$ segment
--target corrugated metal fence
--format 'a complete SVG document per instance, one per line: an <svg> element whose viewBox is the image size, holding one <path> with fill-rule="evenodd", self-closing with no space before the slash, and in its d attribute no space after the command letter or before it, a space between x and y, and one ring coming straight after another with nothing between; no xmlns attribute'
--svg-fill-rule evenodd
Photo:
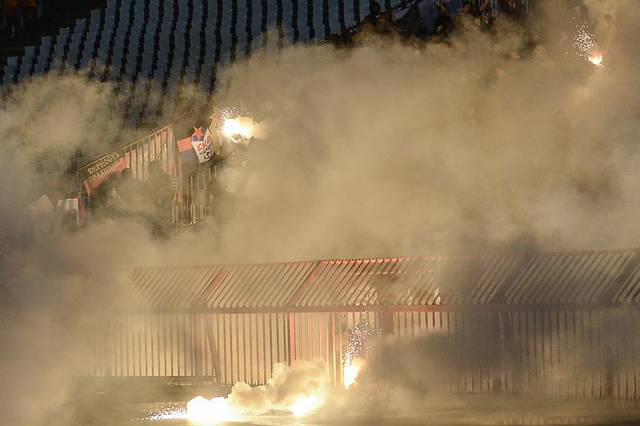
<svg viewBox="0 0 640 426"><path fill-rule="evenodd" d="M639 400L640 342L635 329L640 319L636 300L640 291L639 256L635 250L600 252L526 254L485 257L445 257L339 260L274 264L208 266L173 268L141 268L132 273L137 298L105 321L106 326L96 345L96 363L91 374L98 376L165 376L232 384L240 380L253 384L266 383L274 363L305 359L323 359L334 382L341 382L343 353L351 330L363 319L382 334L415 339L437 334L456 340L479 335L492 352L492 363L476 365L473 350L466 354L469 362L433 380L441 389L458 392L496 392Z"/></svg>

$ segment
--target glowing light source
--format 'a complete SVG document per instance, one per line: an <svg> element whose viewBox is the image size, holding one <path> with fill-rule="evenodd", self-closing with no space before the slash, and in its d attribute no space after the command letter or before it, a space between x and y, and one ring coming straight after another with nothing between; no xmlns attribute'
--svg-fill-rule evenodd
<svg viewBox="0 0 640 426"><path fill-rule="evenodd" d="M322 397L315 395L304 395L297 398L294 402L288 409L296 416L304 416L310 413L318 408L322 405Z"/></svg>
<svg viewBox="0 0 640 426"><path fill-rule="evenodd" d="M602 51L598 50L597 39L596 35L592 33L588 25L586 23L579 26L574 38L574 46L577 51L577 55L585 59L596 66L602 67L604 58Z"/></svg>
<svg viewBox="0 0 640 426"><path fill-rule="evenodd" d="M230 138L234 138L238 136L244 139L249 139L253 137L255 125L254 121L250 118L246 117L236 117L234 118L226 118L223 123L222 128L224 135Z"/></svg>
<svg viewBox="0 0 640 426"><path fill-rule="evenodd" d="M359 374L365 362L362 358L356 357L346 361L343 370L343 381L345 388L349 388L356 383Z"/></svg>
<svg viewBox="0 0 640 426"><path fill-rule="evenodd" d="M597 66L603 67L602 63L604 58L602 53L599 51L594 51L589 54L588 58L588 61Z"/></svg>
<svg viewBox="0 0 640 426"><path fill-rule="evenodd" d="M214 425L219 423L238 420L240 416L238 412L234 409L227 398L219 397L208 400L201 396L194 398L187 403L186 417L191 421L200 425Z"/></svg>

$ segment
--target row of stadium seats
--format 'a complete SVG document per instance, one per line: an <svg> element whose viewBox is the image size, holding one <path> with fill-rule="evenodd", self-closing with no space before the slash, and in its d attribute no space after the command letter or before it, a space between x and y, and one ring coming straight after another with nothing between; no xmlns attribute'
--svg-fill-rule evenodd
<svg viewBox="0 0 640 426"><path fill-rule="evenodd" d="M109 0L105 9L93 10L88 18L77 19L71 28L62 28L55 37L42 37L40 45L26 47L24 57L9 57L2 80L4 85L23 82L32 75L84 71L95 78L117 82L121 93L128 97L130 123L135 124L144 119L154 120L171 111L171 101L181 94L184 87L195 84L202 93L209 94L213 89L215 71L232 60L241 58L268 43L283 45L298 42L304 43L323 40L329 35L354 26L369 13L369 0ZM389 5L401 4L401 0L392 0Z"/></svg>

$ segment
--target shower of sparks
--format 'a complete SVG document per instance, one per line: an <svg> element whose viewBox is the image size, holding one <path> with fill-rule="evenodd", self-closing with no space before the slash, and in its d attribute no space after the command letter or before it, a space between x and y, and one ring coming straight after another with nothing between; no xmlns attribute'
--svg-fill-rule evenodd
<svg viewBox="0 0 640 426"><path fill-rule="evenodd" d="M361 356L367 347L369 338L379 334L379 331L370 329L368 322L364 318L354 326L349 338L345 351L343 361L343 383L345 388L349 388L355 383L360 372L365 363L364 358Z"/></svg>
<svg viewBox="0 0 640 426"><path fill-rule="evenodd" d="M210 128L221 130L227 140L235 144L247 145L255 135L258 125L248 112L234 107L227 107L215 111L211 118Z"/></svg>
<svg viewBox="0 0 640 426"><path fill-rule="evenodd" d="M183 405L173 403L166 405L163 404L162 408L153 411L149 413L143 417L132 419L135 421L151 421L174 420L184 420L188 419L186 410L185 410Z"/></svg>
<svg viewBox="0 0 640 426"><path fill-rule="evenodd" d="M603 53L598 48L596 35L592 33L588 25L584 22L578 29L574 37L574 42L573 44L579 57L584 59L597 66L603 67L602 63L604 59Z"/></svg>
<svg viewBox="0 0 640 426"><path fill-rule="evenodd" d="M574 37L574 45L580 54L584 54L594 48L596 44L596 38L595 34L591 33L589 26L585 23L579 27L577 32Z"/></svg>
<svg viewBox="0 0 640 426"><path fill-rule="evenodd" d="M210 117L212 121L212 125L211 127L215 128L222 127L225 121L235 117L244 115L243 111L237 108L233 107L225 107L224 109L220 109L215 111L213 115Z"/></svg>
<svg viewBox="0 0 640 426"><path fill-rule="evenodd" d="M228 398L216 397L209 400L201 396L194 398L187 403L186 417L191 421L199 425L213 425L221 423L235 421L239 420L241 415L230 403Z"/></svg>

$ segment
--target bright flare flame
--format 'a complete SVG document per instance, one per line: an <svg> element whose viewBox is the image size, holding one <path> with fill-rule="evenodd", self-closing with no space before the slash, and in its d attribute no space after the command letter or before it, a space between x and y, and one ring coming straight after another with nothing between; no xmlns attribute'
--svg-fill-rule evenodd
<svg viewBox="0 0 640 426"><path fill-rule="evenodd" d="M231 405L227 398L219 397L208 400L202 396L198 396L191 400L187 404L186 417L191 421L200 425L213 425L224 422L235 421L239 419L240 415Z"/></svg>
<svg viewBox="0 0 640 426"><path fill-rule="evenodd" d="M593 52L589 54L588 59L592 64L602 67L603 58L603 54L599 51L593 51Z"/></svg>
<svg viewBox="0 0 640 426"><path fill-rule="evenodd" d="M345 388L349 388L356 383L359 374L361 370L365 363L363 359L358 357L355 357L345 364L343 370L343 380Z"/></svg>
<svg viewBox="0 0 640 426"><path fill-rule="evenodd" d="M238 117L234 118L229 118L225 119L222 128L224 135L232 139L235 136L239 136L245 139L249 139L253 136L255 124L251 118L243 117Z"/></svg>
<svg viewBox="0 0 640 426"><path fill-rule="evenodd" d="M296 416L304 416L317 409L322 405L322 400L319 396L311 395L304 395L297 398L294 402L288 409Z"/></svg>

